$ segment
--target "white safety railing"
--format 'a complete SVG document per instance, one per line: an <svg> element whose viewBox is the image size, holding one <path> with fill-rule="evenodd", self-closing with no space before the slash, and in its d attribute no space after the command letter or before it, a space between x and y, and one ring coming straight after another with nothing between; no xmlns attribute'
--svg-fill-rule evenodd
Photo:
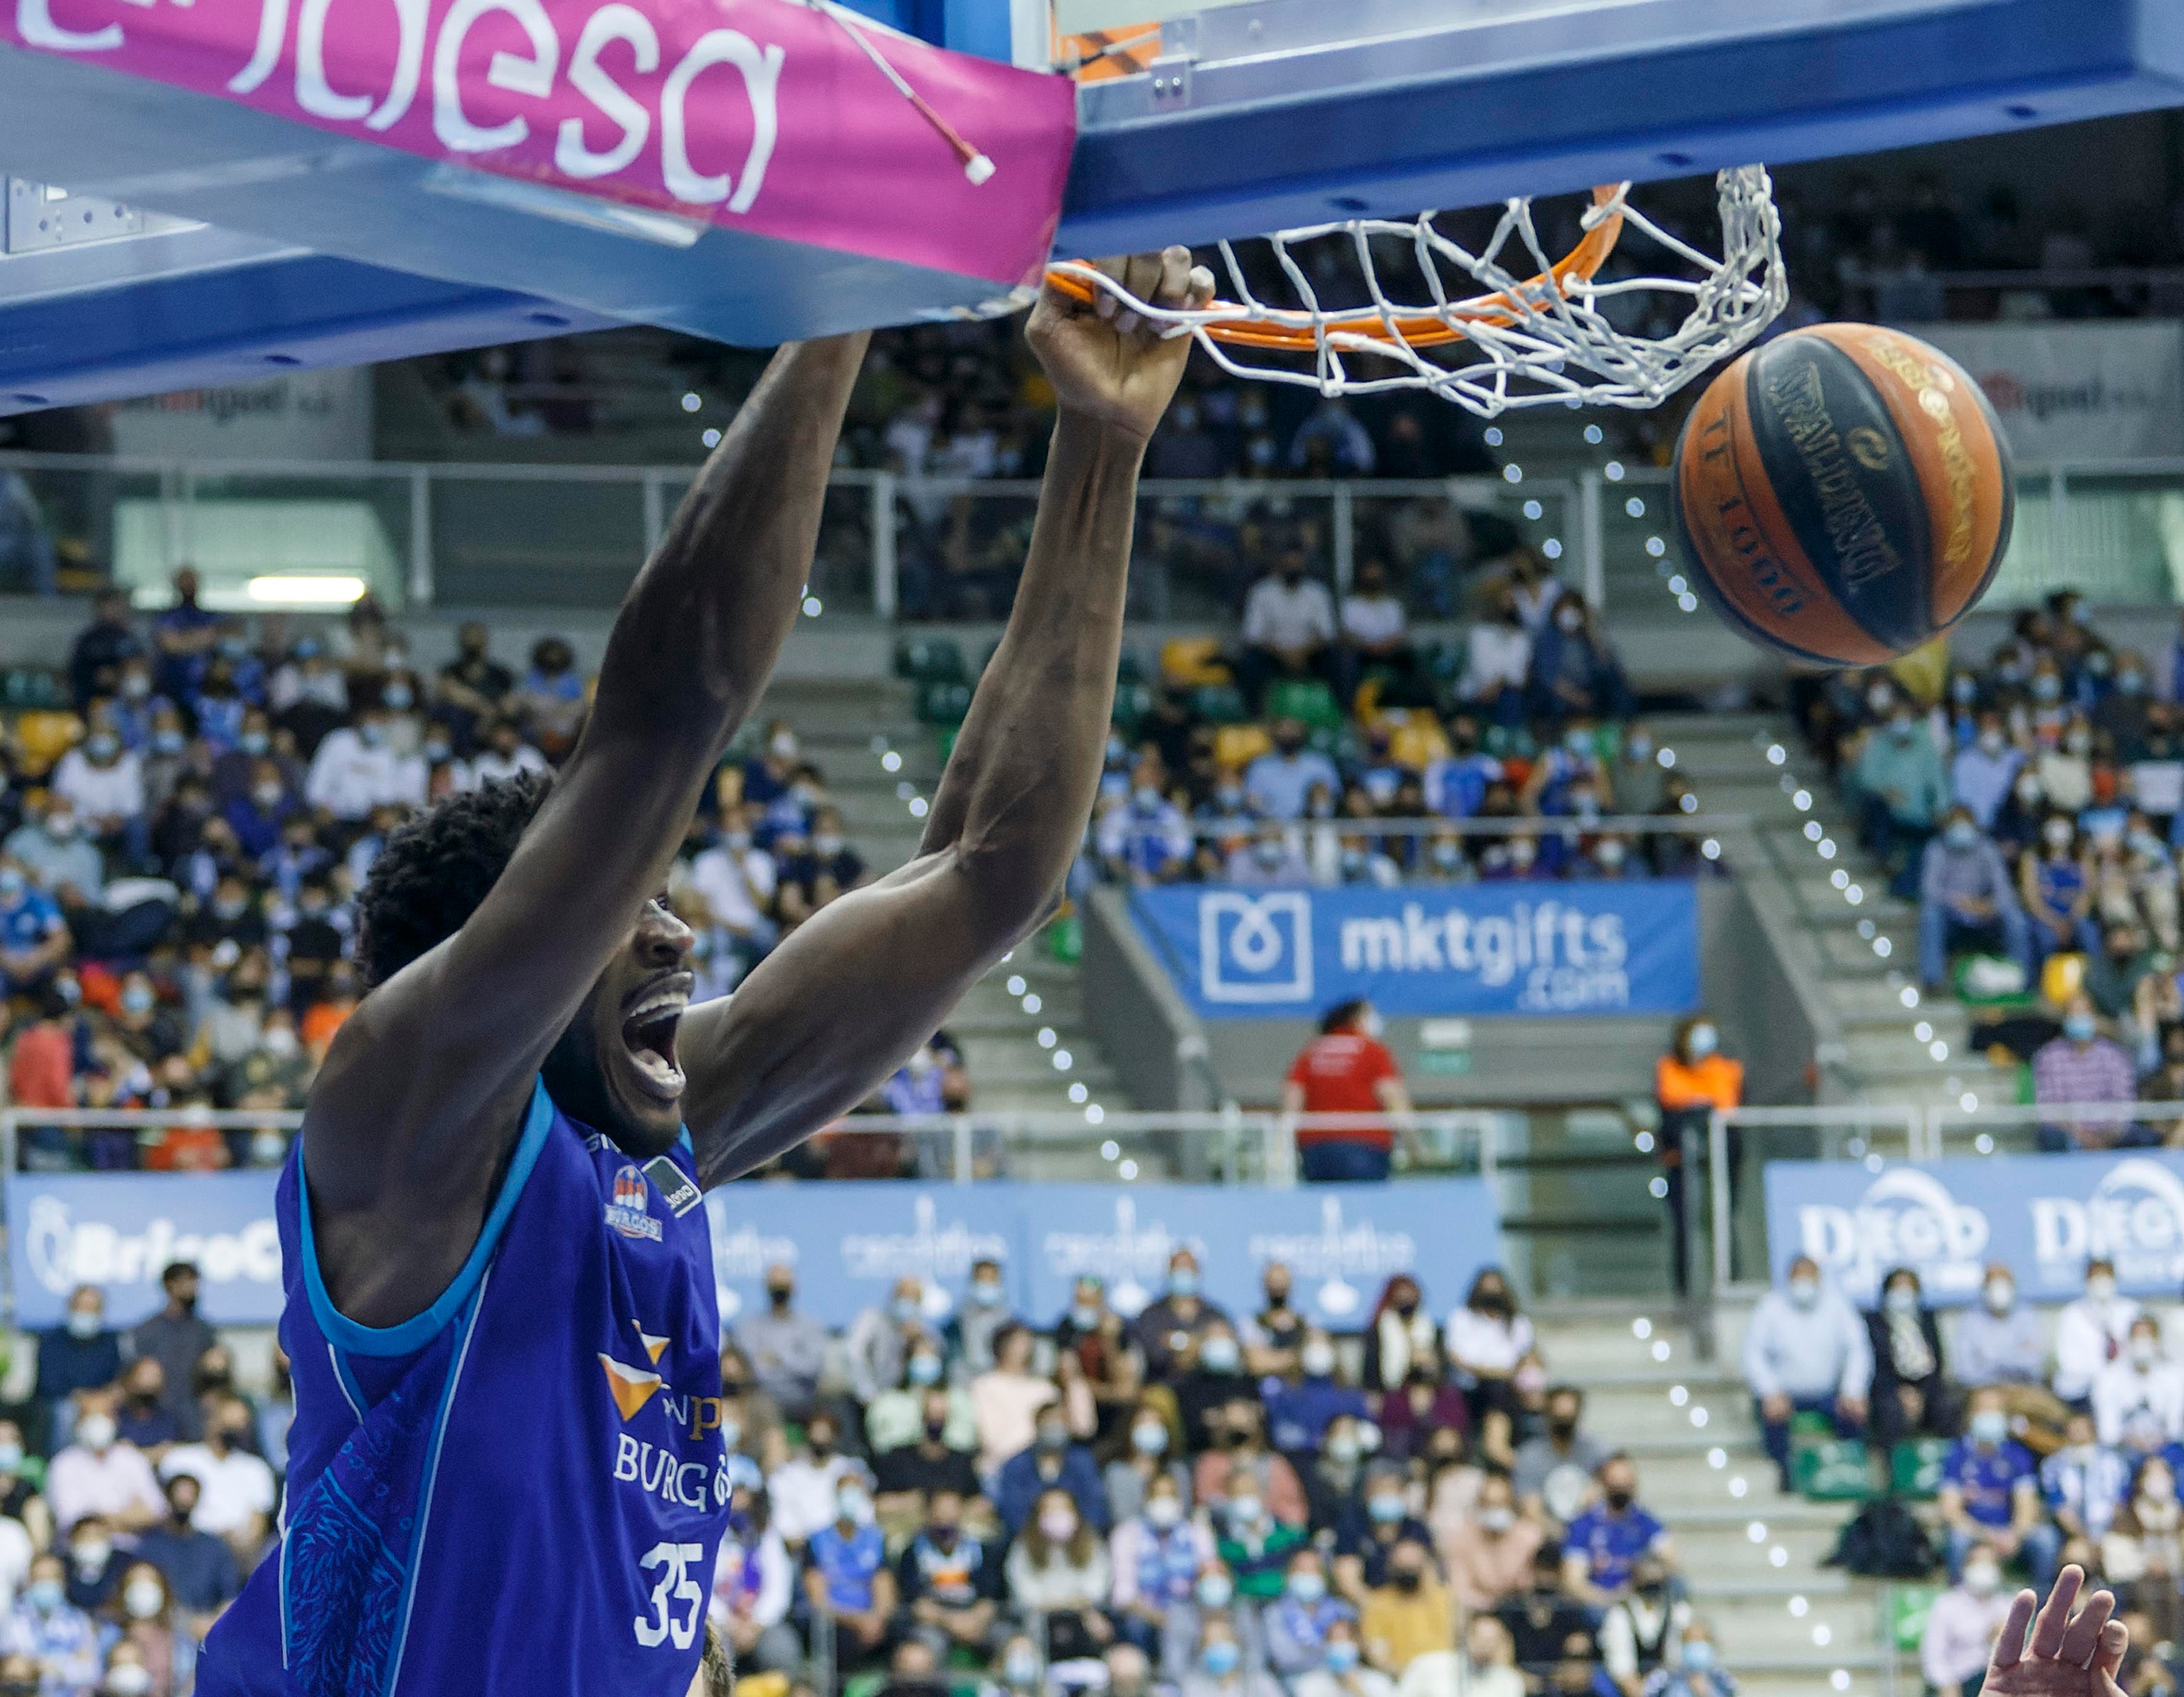
<svg viewBox="0 0 2184 1697"><path fill-rule="evenodd" d="M309 535L311 547L346 554L387 604L613 606L698 471L694 465L281 460L219 460L0 452L0 585L50 589L59 537L150 592L179 564L195 562L214 592L247 576L331 562L281 560L266 552ZM1250 581L1272 565L1270 536L1295 537L1340 589L1368 558L1384 560L1418 622L1471 617L1474 565L1524 543L1599 608L1659 612L1664 604L1698 610L1672 547L1664 470L1606 459L1561 477L1524 471L1424 480L1156 479L1142 483L1130 611L1155 622L1234 619ZM833 472L810 588L817 607L893 618L982 622L1006 610L1039 485L1030 480L907 477L880 470ZM2068 584L2109 605L2171 603L2184 576L2184 460L2151 459L2020 465L2013 547L1986 598L1989 606L2022 604ZM295 519L277 538L256 517L268 503L294 504ZM329 503L362 510L369 518L343 526L327 520Z"/></svg>

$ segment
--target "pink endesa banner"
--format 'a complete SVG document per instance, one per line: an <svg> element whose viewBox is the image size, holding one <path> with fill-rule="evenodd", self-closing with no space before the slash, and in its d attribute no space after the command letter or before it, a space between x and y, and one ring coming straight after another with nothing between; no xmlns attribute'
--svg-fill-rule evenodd
<svg viewBox="0 0 2184 1697"><path fill-rule="evenodd" d="M1068 81L940 50L863 23L863 33L907 83L997 169L974 185L950 144L889 81L836 18L797 0L0 0L0 40L237 102L315 128L496 173L682 214L781 239L985 278L1008 287L1035 281L1052 244L1074 135L1074 88Z"/></svg>

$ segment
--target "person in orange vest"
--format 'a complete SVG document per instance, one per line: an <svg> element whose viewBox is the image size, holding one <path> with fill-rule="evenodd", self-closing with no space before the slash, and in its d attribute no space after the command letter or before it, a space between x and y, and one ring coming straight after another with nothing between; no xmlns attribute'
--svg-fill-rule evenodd
<svg viewBox="0 0 2184 1697"><path fill-rule="evenodd" d="M1689 1294L1689 1221L1686 1188L1686 1149L1694 1153L1702 1148L1712 1110L1741 1106L1744 1078L1743 1065L1720 1054L1719 1029L1712 1017L1701 1012L1685 1018L1675 1029L1669 1051L1656 1062L1656 1096L1660 1116L1657 1149L1663 1164L1670 1236L1672 1282L1679 1298Z"/></svg>

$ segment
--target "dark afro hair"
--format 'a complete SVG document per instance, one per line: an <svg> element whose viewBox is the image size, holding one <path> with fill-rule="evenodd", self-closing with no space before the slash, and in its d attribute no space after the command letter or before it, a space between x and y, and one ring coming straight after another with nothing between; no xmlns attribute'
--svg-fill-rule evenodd
<svg viewBox="0 0 2184 1697"><path fill-rule="evenodd" d="M358 901L358 959L368 988L378 985L459 931L484 900L549 791L551 775L526 773L451 795L393 831L373 862Z"/></svg>

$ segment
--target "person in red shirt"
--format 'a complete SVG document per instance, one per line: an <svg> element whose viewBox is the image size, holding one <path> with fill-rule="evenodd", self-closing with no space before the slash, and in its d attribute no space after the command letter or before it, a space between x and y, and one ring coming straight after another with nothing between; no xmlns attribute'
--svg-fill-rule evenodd
<svg viewBox="0 0 2184 1697"><path fill-rule="evenodd" d="M1301 1050L1287 1076L1282 1093L1286 1114L1360 1116L1354 1128L1299 1129L1296 1134L1302 1177L1308 1182L1371 1182L1388 1179L1396 1127L1410 1112L1411 1104L1395 1057L1380 1041L1381 1019L1368 1000L1357 999L1338 1004L1323 1017L1320 1034Z"/></svg>

